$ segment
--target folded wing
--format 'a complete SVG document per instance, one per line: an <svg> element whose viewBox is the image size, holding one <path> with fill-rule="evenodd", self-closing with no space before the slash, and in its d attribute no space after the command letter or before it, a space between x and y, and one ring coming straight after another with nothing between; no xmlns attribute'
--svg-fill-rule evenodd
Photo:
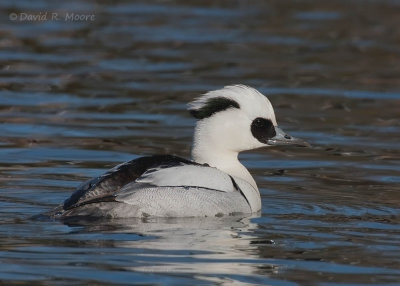
<svg viewBox="0 0 400 286"><path fill-rule="evenodd" d="M77 189L63 204L63 209L67 210L87 204L112 200L120 189L126 185L133 182L143 174L150 169L155 168L163 169L181 165L198 165L198 164L188 160L179 157L167 155L157 155L153 156L141 157L119 165L100 176L89 180L81 185Z"/></svg>

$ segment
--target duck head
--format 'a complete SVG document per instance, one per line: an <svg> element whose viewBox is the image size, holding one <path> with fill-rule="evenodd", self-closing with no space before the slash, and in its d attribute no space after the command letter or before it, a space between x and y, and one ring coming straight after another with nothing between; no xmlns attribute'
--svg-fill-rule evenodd
<svg viewBox="0 0 400 286"><path fill-rule="evenodd" d="M193 152L194 157L198 157L196 147L201 149L215 149L219 151L236 152L271 146L284 145L309 146L305 141L287 134L278 126L273 108L268 98L253 88L243 85L231 85L221 89L209 92L198 98L189 104L189 111L198 121L195 130Z"/></svg>

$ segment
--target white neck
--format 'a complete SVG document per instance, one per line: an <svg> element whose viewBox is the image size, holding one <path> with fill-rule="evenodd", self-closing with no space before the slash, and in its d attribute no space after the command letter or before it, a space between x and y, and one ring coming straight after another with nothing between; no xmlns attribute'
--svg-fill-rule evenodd
<svg viewBox="0 0 400 286"><path fill-rule="evenodd" d="M203 164L206 163L212 167L218 168L220 170L232 176L237 177L246 181L250 184L257 190L258 190L257 186L255 181L247 169L242 165L238 159L238 152L228 150L224 148L224 144L220 144L220 141L216 140L214 136L204 130L198 125L196 128L194 136L192 152L192 158L195 162Z"/></svg>

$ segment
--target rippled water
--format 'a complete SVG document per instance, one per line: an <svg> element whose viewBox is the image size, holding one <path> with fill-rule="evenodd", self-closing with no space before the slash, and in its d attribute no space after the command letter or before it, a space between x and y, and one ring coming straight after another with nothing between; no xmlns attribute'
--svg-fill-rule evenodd
<svg viewBox="0 0 400 286"><path fill-rule="evenodd" d="M82 284L97 285L124 284L159 285L398 285L400 281L400 34L400 1L161 1L157 2L99 1L20 1L2 0L0 8L0 282L9 285L73 285ZM119 163L145 154L168 153L189 157L194 121L185 110L187 102L199 94L232 83L241 83L255 86L270 97L283 130L312 142L313 148L286 148L262 149L242 154L241 159L254 175L262 195L263 207L261 216L240 218L92 221L65 224L57 221L35 220L30 217L52 209L64 200L81 181L94 176ZM67 13L95 15L94 20L82 21L65 20ZM47 19L31 21L23 17L47 12ZM60 18L50 19L52 12Z"/></svg>

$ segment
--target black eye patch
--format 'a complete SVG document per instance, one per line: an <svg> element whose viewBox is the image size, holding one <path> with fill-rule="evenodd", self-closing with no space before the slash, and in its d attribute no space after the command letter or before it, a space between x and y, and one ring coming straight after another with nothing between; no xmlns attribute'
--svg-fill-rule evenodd
<svg viewBox="0 0 400 286"><path fill-rule="evenodd" d="M276 132L273 123L269 120L264 118L258 117L258 118L254 119L251 125L251 130L252 134L256 139L262 143L267 143L268 139L270 139L276 136Z"/></svg>

